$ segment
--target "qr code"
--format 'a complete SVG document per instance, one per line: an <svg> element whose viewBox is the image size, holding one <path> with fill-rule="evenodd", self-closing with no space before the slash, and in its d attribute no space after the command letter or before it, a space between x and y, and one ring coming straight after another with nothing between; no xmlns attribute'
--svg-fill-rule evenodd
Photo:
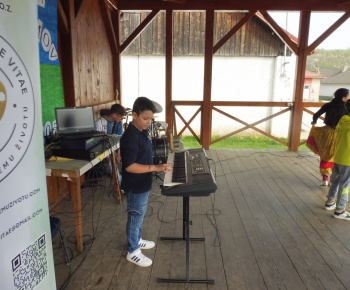
<svg viewBox="0 0 350 290"><path fill-rule="evenodd" d="M47 264L46 244L45 233L37 240L16 256L12 261L12 267L14 282L15 289L34 289L43 279L48 273Z"/></svg>

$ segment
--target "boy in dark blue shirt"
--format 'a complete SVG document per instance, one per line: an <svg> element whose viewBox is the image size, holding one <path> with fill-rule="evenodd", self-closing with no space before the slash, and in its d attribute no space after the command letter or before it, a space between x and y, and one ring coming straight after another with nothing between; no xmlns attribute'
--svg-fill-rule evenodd
<svg viewBox="0 0 350 290"><path fill-rule="evenodd" d="M128 126L122 137L120 142L122 165L122 188L127 195L127 208L128 218L126 228L128 247L127 260L142 267L147 267L152 264L152 260L142 254L141 249L149 249L154 247L155 243L152 241L143 240L141 235L143 219L147 209L148 198L152 185L152 171L163 172L171 171L170 164L165 164L153 165L153 161L152 142L147 130L152 121L156 109L152 101L145 97L138 97L134 103L132 113L133 119Z"/></svg>

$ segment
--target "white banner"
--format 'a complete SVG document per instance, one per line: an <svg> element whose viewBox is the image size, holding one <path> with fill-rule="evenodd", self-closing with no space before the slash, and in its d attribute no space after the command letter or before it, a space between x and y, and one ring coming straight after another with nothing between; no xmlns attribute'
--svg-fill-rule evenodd
<svg viewBox="0 0 350 290"><path fill-rule="evenodd" d="M0 130L1 134L0 143L0 273L1 289L56 289L48 206L43 142L40 85L37 10L38 1L1 0L0 5Z"/></svg>

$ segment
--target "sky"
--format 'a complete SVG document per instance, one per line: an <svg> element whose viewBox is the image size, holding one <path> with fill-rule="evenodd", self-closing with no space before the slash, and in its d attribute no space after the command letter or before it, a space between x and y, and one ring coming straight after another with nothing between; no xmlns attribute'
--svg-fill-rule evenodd
<svg viewBox="0 0 350 290"><path fill-rule="evenodd" d="M315 40L326 30L343 15L343 12L335 13L328 13L324 12L320 13L312 12L311 17L309 36L309 45ZM341 25L336 31L320 44L317 48L330 50L337 49L350 49L350 19L349 19ZM273 12L269 11L270 16L282 27L297 37L298 37L299 21L299 12Z"/></svg>

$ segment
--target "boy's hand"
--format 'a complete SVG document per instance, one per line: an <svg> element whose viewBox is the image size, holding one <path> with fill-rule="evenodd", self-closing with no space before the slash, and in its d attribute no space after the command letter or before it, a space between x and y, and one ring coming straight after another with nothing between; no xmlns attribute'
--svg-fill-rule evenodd
<svg viewBox="0 0 350 290"><path fill-rule="evenodd" d="M160 165L155 165L157 173L158 172L165 172L163 173L167 174L167 172L171 172L172 170L171 166L174 164L158 164Z"/></svg>

